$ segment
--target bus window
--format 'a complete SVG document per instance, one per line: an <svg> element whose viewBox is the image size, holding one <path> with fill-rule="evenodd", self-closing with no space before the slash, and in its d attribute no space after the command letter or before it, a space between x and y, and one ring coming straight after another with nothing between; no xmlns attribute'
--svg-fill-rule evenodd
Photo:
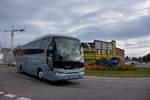
<svg viewBox="0 0 150 100"><path fill-rule="evenodd" d="M44 38L41 43L41 48L44 49L48 46L49 38Z"/></svg>

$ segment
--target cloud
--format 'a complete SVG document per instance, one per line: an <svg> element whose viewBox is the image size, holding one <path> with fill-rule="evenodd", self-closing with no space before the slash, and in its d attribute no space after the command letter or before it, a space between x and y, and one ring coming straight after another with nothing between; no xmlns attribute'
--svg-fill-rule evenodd
<svg viewBox="0 0 150 100"><path fill-rule="evenodd" d="M4 46L9 47L10 43L10 33L4 33L3 30L7 29L11 29L10 25L15 25L15 28L19 26L21 28L26 28L26 31L22 33L15 33L15 45L25 43L31 40L41 36L45 34L54 33L65 34L78 37L83 41L92 41L95 39L97 39L109 41L113 39L120 41L118 42L125 45L120 46L128 51L139 48L145 48L142 52L138 51L135 55L139 55L144 54L143 51L149 49L148 45L142 45L139 47L137 42L134 44L132 40L136 39L145 38L150 35L150 28L149 30L150 22L150 4L149 0L117 0L119 1L113 0L60 0L20 0L0 0L0 30L1 30L0 35L0 41ZM148 40L143 40L143 43L150 41ZM130 39L131 43L126 43ZM130 55L132 53L126 53Z"/></svg>
<svg viewBox="0 0 150 100"><path fill-rule="evenodd" d="M129 39L121 40L117 42L117 46L118 46L126 50L126 54L130 55L131 56L136 56L134 57L142 56L148 54L150 50L150 45L149 47L150 43L150 35L146 36L148 37L142 36L143 37Z"/></svg>

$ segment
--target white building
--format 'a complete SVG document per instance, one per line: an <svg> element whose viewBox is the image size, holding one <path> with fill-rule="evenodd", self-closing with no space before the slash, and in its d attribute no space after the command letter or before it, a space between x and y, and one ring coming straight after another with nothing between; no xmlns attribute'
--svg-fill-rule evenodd
<svg viewBox="0 0 150 100"><path fill-rule="evenodd" d="M13 64L14 62L14 61L13 58L14 60L13 51L11 49L7 48L0 48L0 64Z"/></svg>

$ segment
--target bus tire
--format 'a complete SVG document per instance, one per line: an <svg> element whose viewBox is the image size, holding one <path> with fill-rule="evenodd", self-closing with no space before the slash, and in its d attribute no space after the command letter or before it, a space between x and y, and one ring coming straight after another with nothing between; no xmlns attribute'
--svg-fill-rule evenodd
<svg viewBox="0 0 150 100"><path fill-rule="evenodd" d="M37 73L38 79L42 80L43 78L44 73L43 72L40 68Z"/></svg>

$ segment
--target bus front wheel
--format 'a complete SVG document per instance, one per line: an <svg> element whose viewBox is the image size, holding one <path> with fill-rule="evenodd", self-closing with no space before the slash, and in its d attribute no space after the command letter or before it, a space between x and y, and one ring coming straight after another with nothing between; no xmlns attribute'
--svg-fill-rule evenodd
<svg viewBox="0 0 150 100"><path fill-rule="evenodd" d="M38 77L40 80L43 79L43 71L42 70L38 70Z"/></svg>

